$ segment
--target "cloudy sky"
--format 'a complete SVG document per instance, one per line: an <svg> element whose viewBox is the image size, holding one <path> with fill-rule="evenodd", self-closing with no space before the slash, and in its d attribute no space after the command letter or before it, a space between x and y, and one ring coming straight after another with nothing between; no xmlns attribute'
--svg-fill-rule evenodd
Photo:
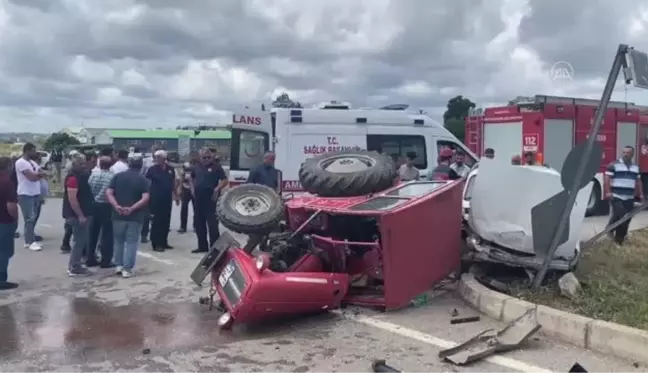
<svg viewBox="0 0 648 373"><path fill-rule="evenodd" d="M306 105L334 99L348 101L359 107L404 103L425 108L434 116L440 116L449 97L462 94L483 106L503 103L518 95L548 94L598 97L618 43L625 42L648 51L648 2L631 0L451 0L0 0L0 131L23 130L47 132L82 124L93 127L168 127L199 122L216 123L228 117L227 111L248 105L257 106L284 91ZM560 60L570 63L574 70L574 80L552 81L551 66ZM615 97L648 105L648 95L619 85Z"/></svg>

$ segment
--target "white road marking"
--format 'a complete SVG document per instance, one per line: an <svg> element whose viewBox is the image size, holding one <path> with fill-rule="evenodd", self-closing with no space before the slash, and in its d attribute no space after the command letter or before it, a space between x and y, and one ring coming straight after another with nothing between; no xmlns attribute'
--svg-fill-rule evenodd
<svg viewBox="0 0 648 373"><path fill-rule="evenodd" d="M390 333L396 334L401 336L444 349L455 347L458 343L446 340L412 329L407 328L371 317L343 315L339 310L334 312L348 319L365 325L374 327ZM534 372L551 373L552 371L514 359L496 355L483 359L488 362L511 369L517 372Z"/></svg>
<svg viewBox="0 0 648 373"><path fill-rule="evenodd" d="M42 224L38 224L38 227L46 228L48 229L52 229L53 227L52 225L44 223L40 223Z"/></svg>
<svg viewBox="0 0 648 373"><path fill-rule="evenodd" d="M166 259L162 259L155 256L154 255L147 252L143 252L137 251L137 255L151 260L157 262L162 263L168 265L174 265L174 262L170 260Z"/></svg>

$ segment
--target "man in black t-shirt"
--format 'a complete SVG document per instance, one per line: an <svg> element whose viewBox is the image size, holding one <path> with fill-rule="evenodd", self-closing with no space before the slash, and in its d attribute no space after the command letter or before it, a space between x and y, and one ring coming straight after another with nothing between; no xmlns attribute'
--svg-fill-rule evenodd
<svg viewBox="0 0 648 373"><path fill-rule="evenodd" d="M191 188L195 203L195 227L198 243L198 248L191 253L201 253L208 252L210 247L219 237L219 223L216 215L216 203L221 191L228 183L226 174L219 161L214 156L212 151L206 149L201 152L201 162L196 165L193 170L191 176ZM209 234L209 240L206 238Z"/></svg>

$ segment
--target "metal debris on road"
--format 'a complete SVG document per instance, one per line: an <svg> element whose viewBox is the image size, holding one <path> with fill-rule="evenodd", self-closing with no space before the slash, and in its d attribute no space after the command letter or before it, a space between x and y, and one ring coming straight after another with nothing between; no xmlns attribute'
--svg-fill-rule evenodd
<svg viewBox="0 0 648 373"><path fill-rule="evenodd" d="M453 317L457 317L459 315L459 311L455 308L454 308L451 313L452 318Z"/></svg>
<svg viewBox="0 0 648 373"><path fill-rule="evenodd" d="M388 365L387 365L385 360L375 360L372 364L372 371L375 372L402 372L402 371Z"/></svg>
<svg viewBox="0 0 648 373"><path fill-rule="evenodd" d="M451 319L451 324L455 324L470 323L480 321L480 316L471 316L473 317L469 317L457 318Z"/></svg>
<svg viewBox="0 0 648 373"><path fill-rule="evenodd" d="M568 373L588 373L588 371L581 365L577 362L570 368L570 369Z"/></svg>
<svg viewBox="0 0 648 373"><path fill-rule="evenodd" d="M534 309L530 309L521 316L511 322L501 330L496 332L494 329L488 329L478 334L464 343L449 349L443 350L439 352L439 358L449 361L456 365L466 365L482 359L496 353L509 351L517 348L524 344L534 334L541 328L536 319Z"/></svg>

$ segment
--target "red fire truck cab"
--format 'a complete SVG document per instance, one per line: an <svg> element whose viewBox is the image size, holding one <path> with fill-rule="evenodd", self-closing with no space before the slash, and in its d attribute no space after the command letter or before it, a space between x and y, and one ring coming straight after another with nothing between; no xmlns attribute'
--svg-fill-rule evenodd
<svg viewBox="0 0 648 373"><path fill-rule="evenodd" d="M537 95L531 98L518 98L508 106L473 110L466 119L466 142L469 148L477 154L482 154L486 148L494 149L497 158L502 157L509 159L513 156L522 154L529 151L536 153L538 161L560 171L564 160L573 146L586 140L591 126L599 100ZM648 108L629 103L611 101L605 114L601 130L597 137L604 150L599 172L593 179L594 183L587 210L587 215L595 215L608 214L608 205L603 199L603 170L620 155L623 147L629 145L636 148L636 159L641 171L645 189L648 181Z"/></svg>

